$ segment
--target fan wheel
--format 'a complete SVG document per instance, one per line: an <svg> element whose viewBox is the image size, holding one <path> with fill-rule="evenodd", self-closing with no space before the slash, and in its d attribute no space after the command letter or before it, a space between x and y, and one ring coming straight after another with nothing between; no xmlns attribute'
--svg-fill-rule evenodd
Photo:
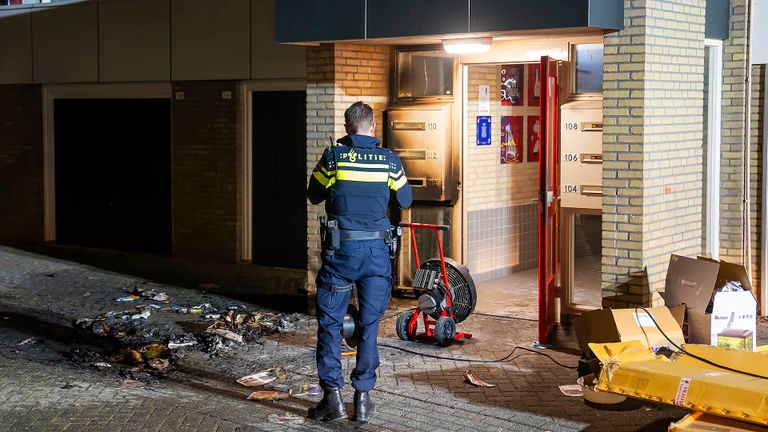
<svg viewBox="0 0 768 432"><path fill-rule="evenodd" d="M410 333L408 328L410 320L413 316L413 311L408 310L400 313L398 316L396 323L396 332L398 336L401 340L408 341L412 339L416 335Z"/></svg>
<svg viewBox="0 0 768 432"><path fill-rule="evenodd" d="M454 340L456 333L456 323L452 317L444 316L438 319L435 325L435 332L434 336L436 341L439 346L444 347L450 345Z"/></svg>

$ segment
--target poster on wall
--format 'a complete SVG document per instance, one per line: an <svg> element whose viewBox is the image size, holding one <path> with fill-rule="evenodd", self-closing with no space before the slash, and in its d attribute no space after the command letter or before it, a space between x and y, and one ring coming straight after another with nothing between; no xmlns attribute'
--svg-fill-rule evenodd
<svg viewBox="0 0 768 432"><path fill-rule="evenodd" d="M528 106L539 106L540 102L541 87L540 70L540 64L529 64L528 67L527 86L528 102Z"/></svg>
<svg viewBox="0 0 768 432"><path fill-rule="evenodd" d="M478 115L485 116L490 116L490 85L478 85Z"/></svg>
<svg viewBox="0 0 768 432"><path fill-rule="evenodd" d="M501 85L501 104L504 106L523 106L523 65L502 65L500 77Z"/></svg>
<svg viewBox="0 0 768 432"><path fill-rule="evenodd" d="M534 162L539 161L540 147L540 135L541 125L539 116L529 116L527 119L527 136L526 140L527 144L527 162Z"/></svg>
<svg viewBox="0 0 768 432"><path fill-rule="evenodd" d="M519 163L523 161L523 142L522 138L523 124L523 116L501 116L501 142L500 159L502 164Z"/></svg>
<svg viewBox="0 0 768 432"><path fill-rule="evenodd" d="M491 144L491 116L477 116L476 121L476 142L478 146L485 146Z"/></svg>

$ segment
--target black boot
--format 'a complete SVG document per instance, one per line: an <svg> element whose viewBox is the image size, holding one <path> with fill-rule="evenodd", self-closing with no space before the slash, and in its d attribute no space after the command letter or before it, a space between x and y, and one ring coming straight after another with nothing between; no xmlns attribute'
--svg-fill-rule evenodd
<svg viewBox="0 0 768 432"><path fill-rule="evenodd" d="M355 391L354 398L354 405L355 409L354 420L360 422L367 422L372 415L374 411L374 403L371 401L370 396L368 391L365 392Z"/></svg>
<svg viewBox="0 0 768 432"><path fill-rule="evenodd" d="M341 397L340 389L336 388L324 388L324 397L316 407L310 409L308 414L311 419L324 421L342 419L346 419L347 415L345 407Z"/></svg>

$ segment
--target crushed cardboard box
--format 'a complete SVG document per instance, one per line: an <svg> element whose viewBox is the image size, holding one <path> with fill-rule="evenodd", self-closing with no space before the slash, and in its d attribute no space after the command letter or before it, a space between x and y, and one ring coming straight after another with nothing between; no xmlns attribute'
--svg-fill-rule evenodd
<svg viewBox="0 0 768 432"><path fill-rule="evenodd" d="M757 305L747 271L743 266L731 263L703 258L694 259L675 255L671 255L665 286L665 292L661 294L668 306L687 305L688 337L689 342L752 351L756 348L756 327ZM721 288L732 282L737 282L745 291L731 292L721 292Z"/></svg>
<svg viewBox="0 0 768 432"><path fill-rule="evenodd" d="M621 394L632 397L675 405L702 412L768 426L768 380L709 366L687 356L681 356L674 361L662 356L658 357L638 339L627 342L605 343L592 343L588 345L603 365L598 381L597 390ZM685 345L684 347L724 366L739 368L748 372L757 371L764 375L768 369L768 357L760 353L730 350L706 346Z"/></svg>
<svg viewBox="0 0 768 432"><path fill-rule="evenodd" d="M574 320L574 328L579 345L584 353L589 353L589 343L625 342L635 340L639 341L648 348L672 347L671 343L665 338L654 323L651 316L663 331L678 345L682 345L684 341L681 324L686 307L682 306L676 308L658 307L646 309L648 313L641 309L605 309L586 312Z"/></svg>

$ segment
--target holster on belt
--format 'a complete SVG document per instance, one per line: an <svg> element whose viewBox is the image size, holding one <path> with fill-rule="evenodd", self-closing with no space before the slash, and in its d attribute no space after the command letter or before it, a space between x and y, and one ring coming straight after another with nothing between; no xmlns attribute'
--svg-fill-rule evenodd
<svg viewBox="0 0 768 432"><path fill-rule="evenodd" d="M341 240L340 231L337 220L326 220L326 217L322 216L319 218L320 222L320 226L321 242L323 250L328 252L329 254L333 254L336 250L340 248Z"/></svg>
<svg viewBox="0 0 768 432"><path fill-rule="evenodd" d="M394 259L396 257L398 248L398 240L402 235L402 231L401 227L391 227L386 231L384 239L389 248L389 254L391 259Z"/></svg>

